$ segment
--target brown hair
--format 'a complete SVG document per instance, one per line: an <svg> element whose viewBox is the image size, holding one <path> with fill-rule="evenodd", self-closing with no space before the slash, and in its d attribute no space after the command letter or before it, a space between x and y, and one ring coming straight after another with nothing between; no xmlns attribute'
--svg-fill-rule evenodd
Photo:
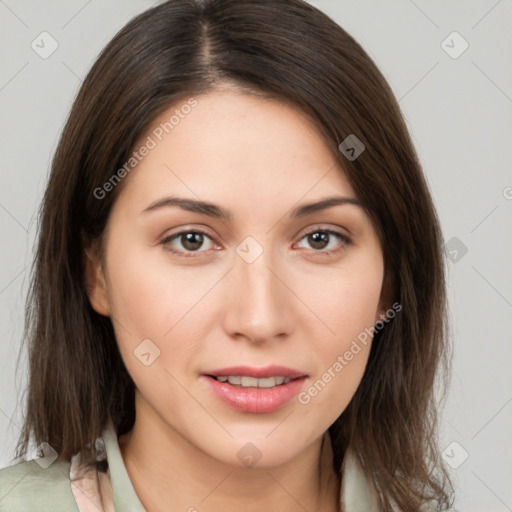
<svg viewBox="0 0 512 512"><path fill-rule="evenodd" d="M329 429L333 447L335 472L340 475L344 451L349 444L357 453L367 476L378 492L382 510L388 510L394 502L401 510L414 511L431 500L441 509L450 505L451 484L438 452L435 386L437 376L448 372L443 251L439 223L421 167L397 103L388 84L363 48L328 16L302 0L171 0L144 12L127 24L102 52L86 78L74 102L55 155L41 210L37 251L26 308L25 338L29 343L29 380L26 418L17 448L17 457L26 452L31 434L37 443L48 442L65 461L78 451L93 458L94 442L111 418L120 436L134 425L134 384L120 359L111 319L100 315L91 308L84 282L84 250L93 241L100 240L120 186L100 200L94 193L127 161L135 143L157 116L178 100L209 91L225 82L250 92L292 103L315 122L371 217L381 243L390 298L403 306L400 313L375 334L363 380L348 407ZM349 134L355 134L367 148L356 160L348 160L337 147Z"/></svg>

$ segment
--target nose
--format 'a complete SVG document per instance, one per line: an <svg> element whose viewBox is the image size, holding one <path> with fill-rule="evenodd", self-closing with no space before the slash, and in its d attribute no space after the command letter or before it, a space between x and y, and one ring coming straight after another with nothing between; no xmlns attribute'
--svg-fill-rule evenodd
<svg viewBox="0 0 512 512"><path fill-rule="evenodd" d="M224 328L230 337L237 339L245 339L255 343L263 343L286 338L291 334L295 324L293 311L298 301L287 286L286 271L276 258L273 258L270 250L266 250L254 261L250 263L235 254L233 269L226 275L227 280L225 284Z"/></svg>

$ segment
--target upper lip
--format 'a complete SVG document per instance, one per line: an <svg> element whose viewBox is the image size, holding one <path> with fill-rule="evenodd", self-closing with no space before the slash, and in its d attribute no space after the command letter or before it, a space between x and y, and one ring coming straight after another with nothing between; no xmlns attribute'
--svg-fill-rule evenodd
<svg viewBox="0 0 512 512"><path fill-rule="evenodd" d="M246 376L256 378L266 378L280 376L291 379L295 379L308 376L303 372L282 366L274 365L264 367L236 366L213 370L204 372L204 375L212 376L216 377L221 376Z"/></svg>

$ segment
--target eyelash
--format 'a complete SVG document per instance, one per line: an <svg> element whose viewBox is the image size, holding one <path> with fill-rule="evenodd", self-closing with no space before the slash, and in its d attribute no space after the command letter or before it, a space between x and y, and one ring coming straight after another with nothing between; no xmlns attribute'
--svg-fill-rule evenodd
<svg viewBox="0 0 512 512"><path fill-rule="evenodd" d="M345 247L352 244L352 240L342 233L331 229L316 228L307 232L300 238L299 242L308 236L315 233L326 233L330 235L333 235L341 240L342 246L334 249L326 250L318 250L312 249L312 251L322 255L326 255L327 256L332 255L340 251ZM182 257L199 257L195 253L199 254L208 251L190 251L188 252L178 251L166 245L174 239L178 239L182 235L191 233L203 235L213 240L211 236L207 233L199 229L190 229L181 231L165 238L161 241L161 245L165 246L166 250Z"/></svg>

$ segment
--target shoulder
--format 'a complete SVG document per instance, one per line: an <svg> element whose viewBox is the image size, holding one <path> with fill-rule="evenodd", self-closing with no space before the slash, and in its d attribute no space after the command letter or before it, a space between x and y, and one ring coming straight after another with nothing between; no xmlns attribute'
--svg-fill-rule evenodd
<svg viewBox="0 0 512 512"><path fill-rule="evenodd" d="M73 496L69 475L71 463L57 460L45 468L33 459L0 469L0 512L14 512L32 510L40 512L60 512L79 511Z"/></svg>

